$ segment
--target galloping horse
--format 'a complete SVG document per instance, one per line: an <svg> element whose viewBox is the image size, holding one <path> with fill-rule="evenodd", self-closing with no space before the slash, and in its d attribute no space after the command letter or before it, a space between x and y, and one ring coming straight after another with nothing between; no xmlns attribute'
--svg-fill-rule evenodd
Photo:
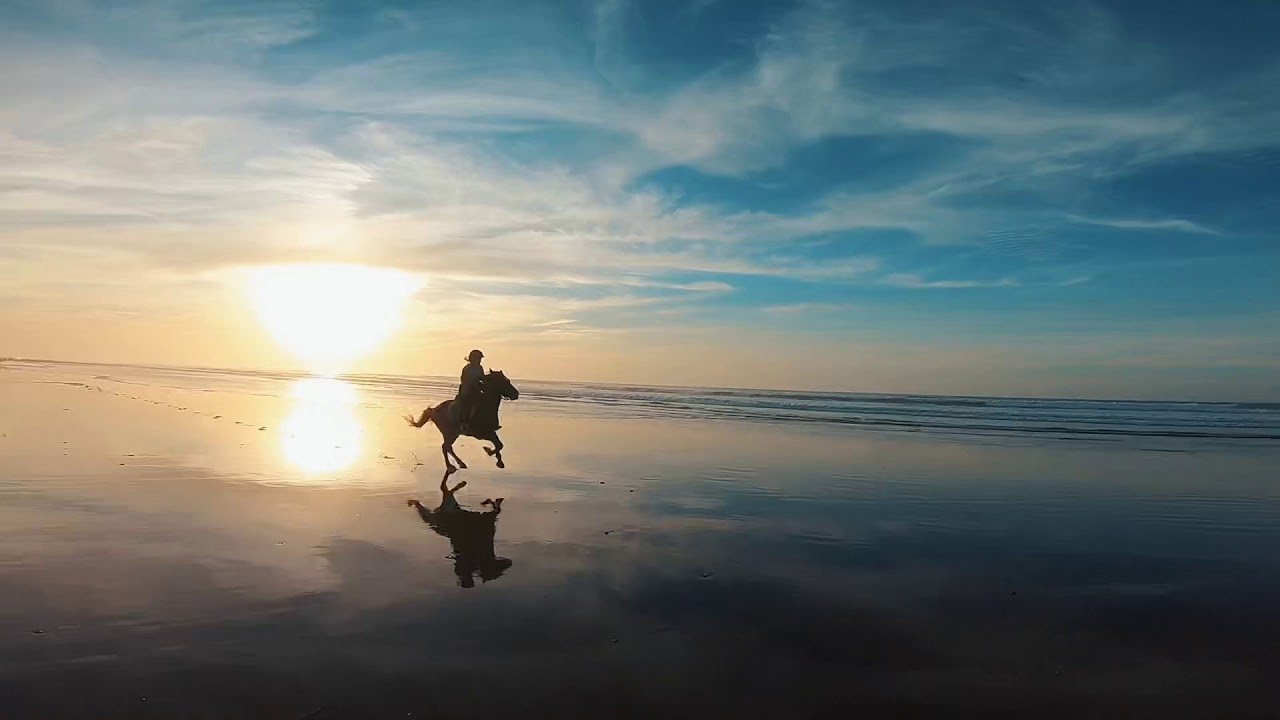
<svg viewBox="0 0 1280 720"><path fill-rule="evenodd" d="M471 422L460 428L451 413L452 399L425 409L417 420L408 415L403 416L410 425L421 429L427 422L434 422L443 437L442 452L446 466L446 475L468 467L453 449L453 444L461 434L485 441L492 441L494 448L484 447L486 454L495 457L499 468L505 467L501 454L503 445L496 432L500 426L498 422L498 409L503 399L518 400L519 392L501 371L491 371L480 381ZM450 462L450 454L458 462L458 468Z"/></svg>

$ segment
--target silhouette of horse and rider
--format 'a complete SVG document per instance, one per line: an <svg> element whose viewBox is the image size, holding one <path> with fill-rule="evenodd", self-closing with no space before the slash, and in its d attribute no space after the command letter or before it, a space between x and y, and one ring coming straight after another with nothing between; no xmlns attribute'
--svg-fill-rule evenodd
<svg viewBox="0 0 1280 720"><path fill-rule="evenodd" d="M453 445L459 436L463 435L494 443L492 448L484 447L486 454L495 457L499 468L505 467L501 452L504 447L496 432L500 427L498 413L502 400L518 400L519 392L501 370L485 373L480 363L484 353L474 349L468 356L468 364L464 367L457 396L438 405L426 408L416 420L410 415L403 416L412 427L421 428L428 422L434 422L444 439L441 447L446 469L446 477L459 469L467 469L467 464L453 451ZM457 461L457 468L451 463L450 456Z"/></svg>
<svg viewBox="0 0 1280 720"><path fill-rule="evenodd" d="M485 513L463 509L455 499L455 493L467 484L465 480L450 489L447 484L450 473L446 472L440 485L442 497L440 505L434 509L428 508L415 499L407 500L408 504L416 509L421 519L437 533L449 539L459 587L474 588L476 575L484 582L497 579L513 564L511 560L496 556L494 545L497 519L502 509L503 498L487 499L481 504L492 508Z"/></svg>

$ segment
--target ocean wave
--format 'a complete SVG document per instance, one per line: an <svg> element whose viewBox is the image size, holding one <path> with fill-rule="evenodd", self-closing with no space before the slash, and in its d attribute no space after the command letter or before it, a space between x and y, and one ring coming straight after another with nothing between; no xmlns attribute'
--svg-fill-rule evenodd
<svg viewBox="0 0 1280 720"><path fill-rule="evenodd" d="M520 407L587 416L816 424L894 431L981 435L1081 438L1148 438L1280 441L1280 403L1260 402L1223 403L1033 398L956 397L859 393L656 387L553 382L524 382L515 380L521 391ZM287 383L310 376L301 373L124 366L82 366L100 382L254 393L287 393ZM363 374L342 377L368 393L410 404L434 404L454 396L456 379Z"/></svg>
<svg viewBox="0 0 1280 720"><path fill-rule="evenodd" d="M1280 412L1280 403L1256 402L1246 402L1244 403L1233 403L1234 407L1249 410L1259 410L1276 412Z"/></svg>

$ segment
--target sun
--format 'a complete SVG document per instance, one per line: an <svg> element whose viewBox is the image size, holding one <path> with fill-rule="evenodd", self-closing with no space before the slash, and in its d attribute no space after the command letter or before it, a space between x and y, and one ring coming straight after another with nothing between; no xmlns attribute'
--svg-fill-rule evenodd
<svg viewBox="0 0 1280 720"><path fill-rule="evenodd" d="M423 284L419 277L399 270L347 264L292 264L257 267L248 270L248 289L258 318L276 342L315 372L337 372L378 348L400 327L406 302Z"/></svg>

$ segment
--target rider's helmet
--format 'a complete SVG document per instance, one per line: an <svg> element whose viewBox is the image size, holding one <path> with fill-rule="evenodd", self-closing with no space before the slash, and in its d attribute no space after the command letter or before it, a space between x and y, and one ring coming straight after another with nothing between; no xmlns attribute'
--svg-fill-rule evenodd
<svg viewBox="0 0 1280 720"><path fill-rule="evenodd" d="M482 352L477 349L473 349L469 354L467 360L470 362L479 362L484 356Z"/></svg>

